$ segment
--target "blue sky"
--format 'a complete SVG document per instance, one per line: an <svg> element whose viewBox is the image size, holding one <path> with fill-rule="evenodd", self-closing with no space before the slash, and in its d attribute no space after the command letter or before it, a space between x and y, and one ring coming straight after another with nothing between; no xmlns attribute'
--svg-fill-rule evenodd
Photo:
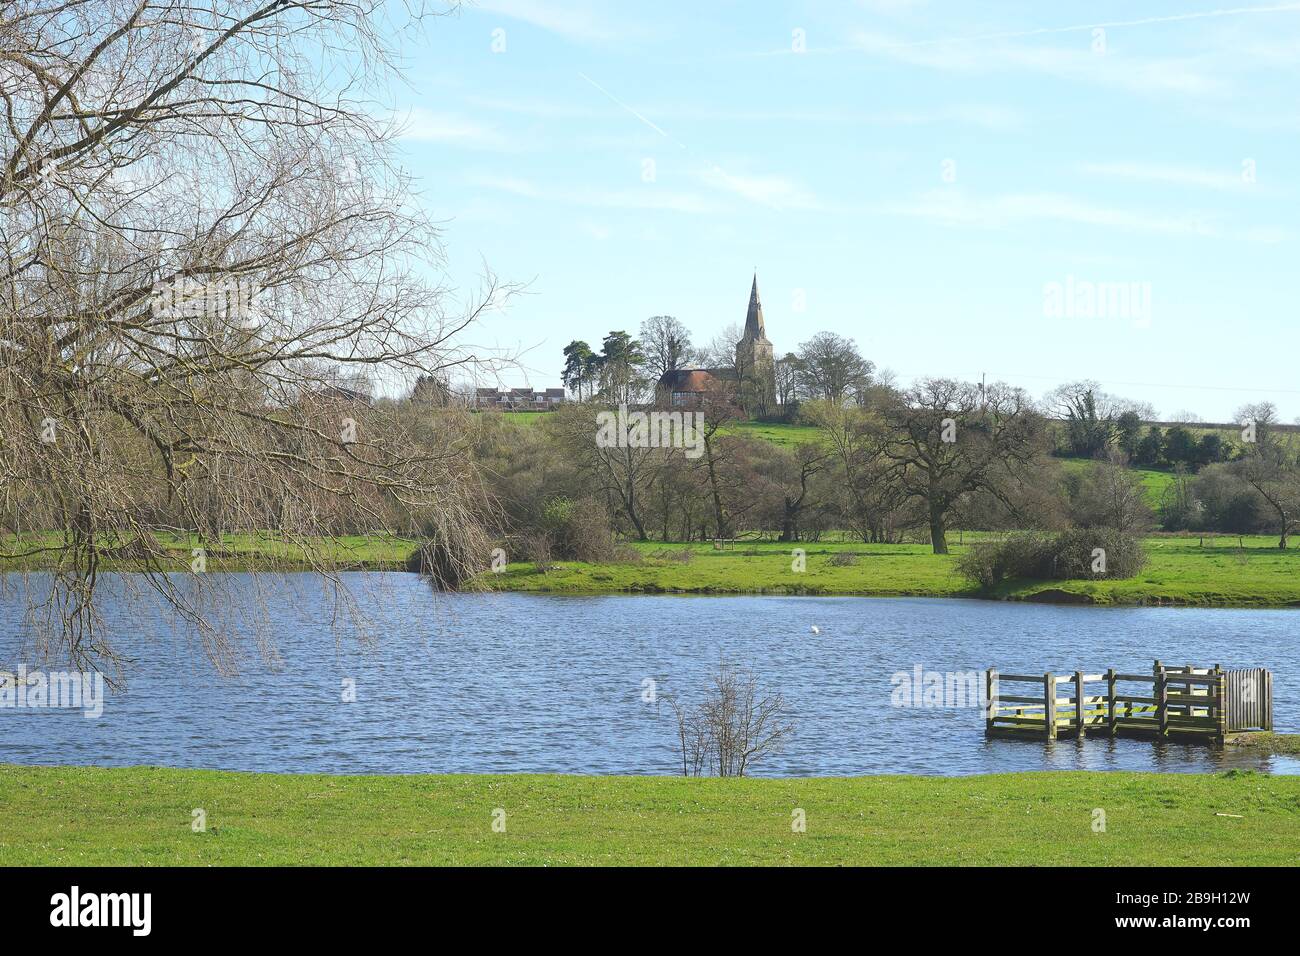
<svg viewBox="0 0 1300 956"><path fill-rule="evenodd" d="M757 269L770 337L781 355L822 329L853 337L867 357L905 381L927 375L1008 381L1039 396L1060 382L1089 377L1115 393L1151 402L1163 416L1186 411L1224 421L1244 402L1272 399L1288 421L1299 417L1300 2L1225 6L1193 2L966 2L962 0L863 0L834 3L599 3L582 0L481 0L431 24L421 41L406 45L408 85L394 89L392 107L405 119L402 160L421 183L423 204L444 226L450 278L469 287L486 262L500 277L529 287L475 330L474 343L525 352L506 384L556 385L564 344L578 337L596 346L609 329L635 330L651 314L676 315L701 344L744 316L752 269ZM1067 280L1149 288L1150 311L1126 316L1049 315L1044 289Z"/></svg>

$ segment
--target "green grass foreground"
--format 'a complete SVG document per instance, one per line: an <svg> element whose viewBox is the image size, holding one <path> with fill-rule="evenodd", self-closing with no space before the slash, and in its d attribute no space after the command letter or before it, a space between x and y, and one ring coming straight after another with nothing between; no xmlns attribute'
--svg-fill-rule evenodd
<svg viewBox="0 0 1300 956"><path fill-rule="evenodd" d="M1300 607L1300 549L1278 551L1275 537L1230 537L1147 538L1150 563L1136 577L1125 580L1024 581L1005 585L992 595L983 595L956 572L956 555L963 549L954 533L951 555L933 555L928 545L872 545L850 542L812 543L743 542L718 551L711 544L669 545L654 543L637 545L643 559L638 563L604 564L560 562L544 572L529 564L511 564L502 574L485 576L485 585L504 590L575 594L617 592L711 594L745 593L941 597L993 597L1002 599L1109 605L1142 604L1250 607ZM806 563L803 572L793 570L794 548L804 549ZM855 555L854 564L836 565L831 561L841 551ZM967 544L979 536L965 535Z"/></svg>
<svg viewBox="0 0 1300 956"><path fill-rule="evenodd" d="M1300 844L1300 778L1251 774L1202 775L1101 772L1042 772L959 778L899 776L797 779L704 779L535 775L341 776L250 774L146 768L55 768L0 766L0 853L7 865L400 865L404 864L645 865L853 864L858 865L1296 865ZM206 812L206 833L191 830L196 808ZM807 832L791 832L794 811L803 810ZM494 811L505 811L505 832L493 832ZM1094 831L1097 810L1104 811L1105 832Z"/></svg>

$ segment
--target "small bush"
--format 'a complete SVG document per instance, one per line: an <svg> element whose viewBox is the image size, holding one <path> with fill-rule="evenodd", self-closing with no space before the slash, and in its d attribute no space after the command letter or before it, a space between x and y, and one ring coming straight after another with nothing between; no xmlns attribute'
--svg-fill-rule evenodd
<svg viewBox="0 0 1300 956"><path fill-rule="evenodd" d="M532 562L537 572L546 574L552 567L553 558L551 537L544 533L536 533L523 536L520 542L522 557L526 560Z"/></svg>
<svg viewBox="0 0 1300 956"><path fill-rule="evenodd" d="M857 565L857 555L852 552L844 551L832 553L828 561L831 566L838 567L845 567Z"/></svg>
<svg viewBox="0 0 1300 956"><path fill-rule="evenodd" d="M984 590L991 590L1004 581L1020 579L1037 580L1069 580L1122 579L1134 577L1145 565L1147 557L1139 537L1109 528L1070 529L1056 535L1016 534L998 542L986 542L973 545L957 559L958 572Z"/></svg>
<svg viewBox="0 0 1300 956"><path fill-rule="evenodd" d="M619 553L607 512L601 503L589 500L577 501L563 497L556 497L546 503L541 516L541 532L549 542L549 558L594 563L605 563L619 560Z"/></svg>

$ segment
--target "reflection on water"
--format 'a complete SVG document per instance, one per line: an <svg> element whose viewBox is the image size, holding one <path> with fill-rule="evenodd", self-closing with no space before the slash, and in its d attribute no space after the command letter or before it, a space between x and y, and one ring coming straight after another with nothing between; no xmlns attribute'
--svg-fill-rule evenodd
<svg viewBox="0 0 1300 956"><path fill-rule="evenodd" d="M1134 740L1039 743L984 740L982 712L971 707L899 708L891 705L891 675L915 669L956 673L996 666L1005 672L1150 671L1151 661L1273 668L1278 729L1299 727L1300 651L1289 637L1298 619L1295 611L1086 608L932 599L618 596L434 595L413 574L347 574L374 641L358 642L358 624L324 597L320 580L308 574L259 579L276 665L254 651L248 614L231 617L247 639L237 676L218 677L153 598L116 596L104 603L107 621L131 664L129 693L110 697L99 721L66 711L0 710L0 762L167 766L324 773L533 772L670 775L675 769L675 728L664 694L692 696L720 657L748 664L790 703L797 732L784 752L752 768L757 775L963 774L1046 769L1219 770L1233 768L1296 774L1300 760ZM0 593L0 670L25 661L22 584L14 577ZM645 678L656 681L657 701L641 701ZM229 575L222 580L248 593L248 575ZM343 702L348 681L354 682L356 701Z"/></svg>

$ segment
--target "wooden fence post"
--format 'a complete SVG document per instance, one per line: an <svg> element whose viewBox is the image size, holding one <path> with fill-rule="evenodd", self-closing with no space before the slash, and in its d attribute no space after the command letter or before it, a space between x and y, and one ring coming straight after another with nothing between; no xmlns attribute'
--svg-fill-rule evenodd
<svg viewBox="0 0 1300 956"><path fill-rule="evenodd" d="M1272 690L1272 674L1271 670L1265 670L1262 676L1265 693L1262 699L1263 712L1263 718L1267 725L1264 729L1269 731L1273 731Z"/></svg>
<svg viewBox="0 0 1300 956"><path fill-rule="evenodd" d="M1076 671L1074 677L1076 705L1076 737L1083 740L1086 736L1085 727L1084 680L1083 671Z"/></svg>
<svg viewBox="0 0 1300 956"><path fill-rule="evenodd" d="M1153 681L1157 705L1157 728L1159 738L1165 738L1168 734L1168 693L1166 672L1162 663L1156 659L1154 668L1155 674Z"/></svg>
<svg viewBox="0 0 1300 956"><path fill-rule="evenodd" d="M998 705L998 682L996 669L991 668L986 671L986 736L992 736L995 718Z"/></svg>
<svg viewBox="0 0 1300 956"><path fill-rule="evenodd" d="M1044 675L1044 689L1046 736L1047 740L1055 740L1057 735L1056 720L1056 678L1054 673L1049 672Z"/></svg>
<svg viewBox="0 0 1300 956"><path fill-rule="evenodd" d="M1108 730L1110 738L1114 739L1117 734L1117 719L1115 694L1116 686L1116 672L1113 667L1108 669L1106 676L1107 680L1107 708Z"/></svg>
<svg viewBox="0 0 1300 956"><path fill-rule="evenodd" d="M1216 664L1214 670L1216 681L1214 686L1216 731L1217 744L1222 745L1226 743L1227 725L1226 702L1226 675L1221 666Z"/></svg>

